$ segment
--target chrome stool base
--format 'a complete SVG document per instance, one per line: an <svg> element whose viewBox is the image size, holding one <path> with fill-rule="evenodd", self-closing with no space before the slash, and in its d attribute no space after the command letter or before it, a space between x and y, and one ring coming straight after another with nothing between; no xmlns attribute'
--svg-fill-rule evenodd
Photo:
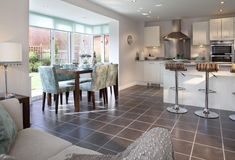
<svg viewBox="0 0 235 160"><path fill-rule="evenodd" d="M215 119L219 117L219 115L217 113L209 111L209 110L204 109L204 110L195 111L194 114L200 117L210 119Z"/></svg>
<svg viewBox="0 0 235 160"><path fill-rule="evenodd" d="M230 114L229 118L234 121L235 121L235 114L231 115Z"/></svg>
<svg viewBox="0 0 235 160"><path fill-rule="evenodd" d="M172 113L181 114L187 113L189 111L187 109L183 108L178 105L175 105L171 107L167 107L167 111Z"/></svg>

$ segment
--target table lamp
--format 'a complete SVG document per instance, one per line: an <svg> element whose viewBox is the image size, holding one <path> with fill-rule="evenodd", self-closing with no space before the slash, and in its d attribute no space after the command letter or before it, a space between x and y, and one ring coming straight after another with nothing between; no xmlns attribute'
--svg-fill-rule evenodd
<svg viewBox="0 0 235 160"><path fill-rule="evenodd" d="M8 93L7 80L7 68L9 65L20 64L22 60L22 45L18 43L10 42L3 42L5 43L0 43L0 65L2 65L4 66L5 76L5 98L9 98L13 96L13 95Z"/></svg>

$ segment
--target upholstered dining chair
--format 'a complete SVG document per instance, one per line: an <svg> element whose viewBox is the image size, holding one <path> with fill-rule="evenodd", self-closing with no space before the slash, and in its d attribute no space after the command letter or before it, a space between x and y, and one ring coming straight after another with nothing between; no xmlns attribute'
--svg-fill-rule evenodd
<svg viewBox="0 0 235 160"><path fill-rule="evenodd" d="M43 92L43 100L42 109L44 112L45 106L45 104L46 94L50 94L54 95L55 101L56 115L58 112L58 100L59 94L66 92L74 91L75 90L75 86L62 81L60 83L58 80L56 72L54 67L50 66L41 66L40 68L39 66L39 71L42 84Z"/></svg>
<svg viewBox="0 0 235 160"><path fill-rule="evenodd" d="M98 65L94 67L92 73L92 80L90 82L80 83L80 90L83 91L87 91L89 96L87 97L90 97L91 95L93 105L93 109L95 109L95 92L101 90L102 92L100 93L104 93L103 91L106 87L107 74L109 65ZM105 97L105 95L102 96Z"/></svg>
<svg viewBox="0 0 235 160"><path fill-rule="evenodd" d="M59 82L62 82L69 85L75 85L75 75L73 74L69 74L55 73L57 74L57 78ZM66 67L62 66L64 65L55 64L52 66L56 68L55 69L65 68L69 69L73 67L75 66L72 64L66 64ZM91 80L91 78L89 77L80 77L80 83L90 82ZM66 92L66 104L68 104L69 94L69 92ZM63 93L61 93L60 96L60 102L62 105L63 101ZM81 99L82 101L82 96ZM80 94L81 96L81 93Z"/></svg>
<svg viewBox="0 0 235 160"><path fill-rule="evenodd" d="M117 98L117 88L116 84L118 76L118 64L109 64L107 75L106 86L107 88L110 87L110 93L112 93L112 87L114 92L115 98ZM107 90L106 93L106 99L108 102L107 97Z"/></svg>

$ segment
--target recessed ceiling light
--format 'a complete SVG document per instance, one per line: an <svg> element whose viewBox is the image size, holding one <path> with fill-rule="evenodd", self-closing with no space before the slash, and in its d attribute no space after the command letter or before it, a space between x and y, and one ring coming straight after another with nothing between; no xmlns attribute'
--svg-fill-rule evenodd
<svg viewBox="0 0 235 160"><path fill-rule="evenodd" d="M224 1L219 2L222 4L224 4Z"/></svg>
<svg viewBox="0 0 235 160"><path fill-rule="evenodd" d="M149 14L153 13L151 12L153 11L149 11Z"/></svg>
<svg viewBox="0 0 235 160"><path fill-rule="evenodd" d="M218 11L223 12L223 10L221 9Z"/></svg>
<svg viewBox="0 0 235 160"><path fill-rule="evenodd" d="M141 8L140 6L139 10L143 10L142 6Z"/></svg>
<svg viewBox="0 0 235 160"><path fill-rule="evenodd" d="M159 7L163 6L161 5L163 4L157 4L154 6Z"/></svg>
<svg viewBox="0 0 235 160"><path fill-rule="evenodd" d="M141 14L145 16L150 15L148 13L144 12Z"/></svg>
<svg viewBox="0 0 235 160"><path fill-rule="evenodd" d="M127 1L135 3L137 0L129 0Z"/></svg>

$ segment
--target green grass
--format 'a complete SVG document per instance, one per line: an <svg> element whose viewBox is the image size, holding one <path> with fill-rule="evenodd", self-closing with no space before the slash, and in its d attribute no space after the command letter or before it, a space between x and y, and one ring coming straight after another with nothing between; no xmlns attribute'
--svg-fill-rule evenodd
<svg viewBox="0 0 235 160"><path fill-rule="evenodd" d="M31 82L31 89L33 90L37 90L42 88L41 83L41 81L40 76L38 72L32 72L31 74L30 72Z"/></svg>

